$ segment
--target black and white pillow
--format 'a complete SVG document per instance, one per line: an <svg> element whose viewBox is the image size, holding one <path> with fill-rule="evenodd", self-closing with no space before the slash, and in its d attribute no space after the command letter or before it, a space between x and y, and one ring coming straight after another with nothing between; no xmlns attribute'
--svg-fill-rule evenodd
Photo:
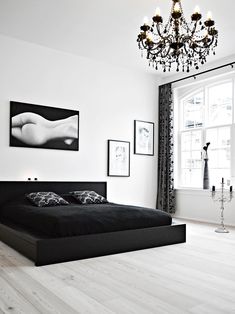
<svg viewBox="0 0 235 314"><path fill-rule="evenodd" d="M81 204L100 204L107 203L107 199L97 193L93 191L84 190L86 191L84 191L74 191L70 192L75 199Z"/></svg>
<svg viewBox="0 0 235 314"><path fill-rule="evenodd" d="M68 205L69 203L64 199L60 196L53 192L34 192L27 194L26 197L29 201L38 207L45 207L63 205Z"/></svg>

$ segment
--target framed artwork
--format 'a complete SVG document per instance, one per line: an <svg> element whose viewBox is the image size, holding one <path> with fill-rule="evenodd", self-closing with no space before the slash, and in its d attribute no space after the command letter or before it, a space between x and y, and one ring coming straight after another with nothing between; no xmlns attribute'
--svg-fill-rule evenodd
<svg viewBox="0 0 235 314"><path fill-rule="evenodd" d="M154 154L154 123L152 122L142 121L138 120L134 120L134 154L145 155L153 156Z"/></svg>
<svg viewBox="0 0 235 314"><path fill-rule="evenodd" d="M131 176L130 175L130 142L124 141L112 140L108 140L108 176L127 177Z"/></svg>
<svg viewBox="0 0 235 314"><path fill-rule="evenodd" d="M64 109L32 104L10 101L10 146L18 147L37 148L56 149L78 151L79 149L79 111Z"/></svg>

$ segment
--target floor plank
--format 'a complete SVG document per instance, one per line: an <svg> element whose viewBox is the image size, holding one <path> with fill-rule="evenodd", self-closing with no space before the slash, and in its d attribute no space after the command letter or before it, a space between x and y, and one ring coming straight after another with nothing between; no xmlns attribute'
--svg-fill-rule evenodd
<svg viewBox="0 0 235 314"><path fill-rule="evenodd" d="M21 313L28 314L41 313L45 314L58 313L64 314L87 313L97 313L102 314L123 313L145 314L149 313L162 314L180 314L184 313L201 314L231 314L235 312L235 229L230 228L230 234L218 234L214 232L214 225L191 222L187 222L187 243L174 245L77 261L39 267L35 267L32 262L0 241L0 313Z"/></svg>

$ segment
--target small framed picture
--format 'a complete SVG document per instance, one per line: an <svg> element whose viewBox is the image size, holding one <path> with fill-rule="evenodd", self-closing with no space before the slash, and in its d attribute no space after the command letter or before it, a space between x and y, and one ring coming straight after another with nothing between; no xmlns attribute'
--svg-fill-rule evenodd
<svg viewBox="0 0 235 314"><path fill-rule="evenodd" d="M112 140L108 140L108 176L127 177L131 176L130 175L130 142L124 141Z"/></svg>
<svg viewBox="0 0 235 314"><path fill-rule="evenodd" d="M154 123L152 122L142 121L138 120L134 120L134 154L145 155L153 156L154 154Z"/></svg>

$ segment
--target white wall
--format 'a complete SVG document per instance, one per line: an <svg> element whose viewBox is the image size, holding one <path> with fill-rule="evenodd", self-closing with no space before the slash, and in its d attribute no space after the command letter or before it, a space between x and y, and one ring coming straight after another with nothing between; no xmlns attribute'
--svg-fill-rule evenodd
<svg viewBox="0 0 235 314"><path fill-rule="evenodd" d="M155 124L155 157L133 155L133 131L134 119L138 119L157 122L157 96L158 90L156 77L152 75L112 66L76 56L6 37L0 36L0 143L0 180L25 180L29 177L37 177L41 180L75 180L79 181L94 180L108 182L108 197L110 201L154 207L156 199L157 173L157 124ZM80 152L9 147L9 100L80 110ZM131 178L115 178L107 177L107 139L114 139L131 141Z"/></svg>
<svg viewBox="0 0 235 314"><path fill-rule="evenodd" d="M213 202L210 191L196 190L176 190L176 213L174 217L200 221L205 222L216 223L220 223L220 203L216 202ZM235 204L234 198L231 203L225 203L225 209L224 214L225 224L235 226L235 210L234 212Z"/></svg>

